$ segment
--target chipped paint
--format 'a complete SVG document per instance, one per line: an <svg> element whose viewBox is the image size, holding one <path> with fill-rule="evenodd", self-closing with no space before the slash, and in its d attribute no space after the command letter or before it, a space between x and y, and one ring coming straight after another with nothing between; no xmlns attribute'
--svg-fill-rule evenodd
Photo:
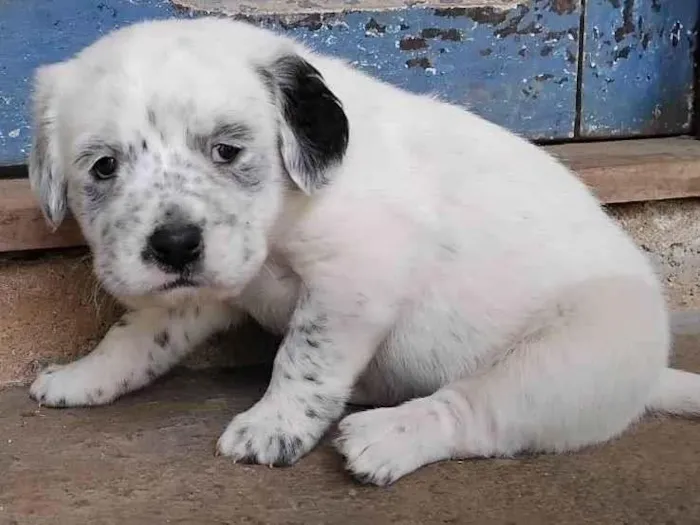
<svg viewBox="0 0 700 525"><path fill-rule="evenodd" d="M407 36L402 38L399 42L399 49L405 51L409 51L414 50L423 49L428 47L428 43L424 38L411 36Z"/></svg>
<svg viewBox="0 0 700 525"><path fill-rule="evenodd" d="M437 39L458 42L462 40L462 34L459 30L454 28L445 30L437 28L426 28L421 30L420 34L422 38L427 39Z"/></svg>
<svg viewBox="0 0 700 525"><path fill-rule="evenodd" d="M280 27L318 50L333 53L349 60L358 67L389 82L419 93L434 93L445 99L468 106L486 118L528 137L538 139L567 138L573 136L575 115L576 62L580 13L558 14L557 9L566 11L561 0L532 0L505 13L490 6L438 8L433 9L417 8L393 12L351 12L340 15L331 14L315 16L313 27L304 21L291 24L269 17L261 23L274 29ZM361 31L363 38L350 36ZM547 53L540 52L546 45Z"/></svg>
<svg viewBox="0 0 700 525"><path fill-rule="evenodd" d="M700 9L699 2L688 0L589 0L586 7L585 58L583 65L582 94L581 135L587 137L622 136L635 136L683 133L690 131L694 92L693 60L697 38L696 26Z"/></svg>
<svg viewBox="0 0 700 525"><path fill-rule="evenodd" d="M430 61L427 57L423 56L424 57L417 57L409 59L406 62L407 67L410 68L418 67L426 70L430 69L434 69Z"/></svg>

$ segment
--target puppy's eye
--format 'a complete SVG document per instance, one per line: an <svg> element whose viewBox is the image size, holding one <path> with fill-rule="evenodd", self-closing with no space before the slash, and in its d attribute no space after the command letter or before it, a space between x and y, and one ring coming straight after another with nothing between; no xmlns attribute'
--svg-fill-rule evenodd
<svg viewBox="0 0 700 525"><path fill-rule="evenodd" d="M91 169L91 173L95 178L103 180L109 179L115 176L118 166L117 160L113 157L106 156L98 159L93 165Z"/></svg>
<svg viewBox="0 0 700 525"><path fill-rule="evenodd" d="M216 144L212 149L211 155L214 162L218 164L228 164L233 162L241 152L241 148L227 144Z"/></svg>

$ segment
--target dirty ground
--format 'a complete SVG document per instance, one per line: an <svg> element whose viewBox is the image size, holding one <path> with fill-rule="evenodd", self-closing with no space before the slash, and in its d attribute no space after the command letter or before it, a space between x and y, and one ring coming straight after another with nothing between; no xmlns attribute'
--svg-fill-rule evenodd
<svg viewBox="0 0 700 525"><path fill-rule="evenodd" d="M616 441L571 455L528 457L506 460L453 461L428 466L385 489L358 485L343 472L341 460L326 443L290 469L237 465L213 454L216 439L232 416L252 404L263 391L268 370L258 368L223 372L190 372L171 375L145 390L106 407L87 409L40 410L28 399L26 389L12 388L0 392L0 524L98 525L103 524L354 524L461 524L500 525L585 524L676 525L700 523L700 421L648 418ZM676 362L682 367L700 372L700 317L694 314L676 318Z"/></svg>

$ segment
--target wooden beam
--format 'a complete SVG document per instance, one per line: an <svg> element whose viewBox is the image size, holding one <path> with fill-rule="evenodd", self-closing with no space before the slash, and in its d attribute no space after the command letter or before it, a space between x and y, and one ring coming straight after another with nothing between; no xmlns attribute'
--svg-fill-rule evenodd
<svg viewBox="0 0 700 525"><path fill-rule="evenodd" d="M605 203L610 204L679 198L700 197L700 141L687 137L568 144L544 147L550 152L570 167L592 190ZM84 243L77 224L70 218L53 234L47 226L25 179L12 180L0 180L0 252L80 246Z"/></svg>
<svg viewBox="0 0 700 525"><path fill-rule="evenodd" d="M591 189L601 201L608 204L694 197L700 197L700 141L689 137L647 139L567 144L547 147L546 149L570 167Z"/></svg>
<svg viewBox="0 0 700 525"><path fill-rule="evenodd" d="M0 180L0 252L71 247L85 245L77 223L72 219L67 220L55 233L48 226L36 202L26 179Z"/></svg>

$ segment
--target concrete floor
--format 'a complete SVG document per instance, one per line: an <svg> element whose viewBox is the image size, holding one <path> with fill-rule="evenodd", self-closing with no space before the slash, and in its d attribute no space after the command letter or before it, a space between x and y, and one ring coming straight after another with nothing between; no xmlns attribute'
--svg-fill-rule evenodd
<svg viewBox="0 0 700 525"><path fill-rule="evenodd" d="M572 455L528 457L511 460L452 461L429 466L386 489L360 486L343 473L341 460L326 443L294 466L286 469L238 465L213 455L214 442L232 415L250 406L265 388L266 370L240 370L233 372L177 373L149 388L107 407L88 409L40 410L28 399L26 389L12 388L0 392L0 524L191 524L436 524L447 523L515 525L576 524L682 525L700 523L700 422L651 418L639 424L619 440ZM696 316L677 320L677 362L682 367L700 372L700 324Z"/></svg>

